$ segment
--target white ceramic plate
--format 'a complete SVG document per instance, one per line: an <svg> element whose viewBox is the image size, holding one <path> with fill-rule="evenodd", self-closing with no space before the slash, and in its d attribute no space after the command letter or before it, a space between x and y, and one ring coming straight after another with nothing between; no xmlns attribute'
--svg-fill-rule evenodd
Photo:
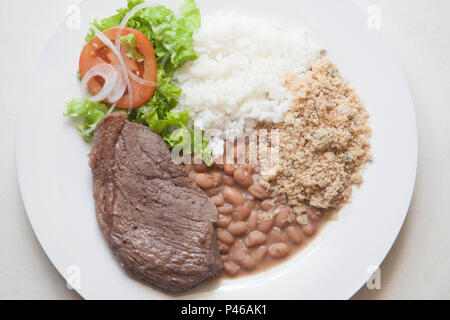
<svg viewBox="0 0 450 320"><path fill-rule="evenodd" d="M277 18L289 25L306 27L313 38L326 48L344 76L355 86L365 102L370 113L373 130L372 149L375 161L365 171L365 183L355 192L353 202L342 211L339 220L330 222L314 241L302 252L268 272L234 280L209 282L176 298L195 299L348 299L371 277L367 269L380 265L393 243L405 219L414 187L417 158L417 141L415 117L409 90L400 66L387 46L377 32L367 28L365 15L349 1L319 0L279 0L275 2L267 0L198 0L202 13L220 9ZM156 299L173 298L127 277L113 257L95 219L90 170L87 157L90 147L80 137L71 120L63 117L66 100L80 96L79 83L75 76L78 58L89 23L96 17L106 17L125 4L125 0L90 0L80 4L82 22L80 30L70 30L64 20L43 50L32 77L33 86L28 87L28 103L23 106L18 130L17 147L17 168L23 200L33 228L45 252L62 275L70 278L80 271L80 294L86 299ZM179 7L181 0L160 0L160 3L174 9Z"/></svg>

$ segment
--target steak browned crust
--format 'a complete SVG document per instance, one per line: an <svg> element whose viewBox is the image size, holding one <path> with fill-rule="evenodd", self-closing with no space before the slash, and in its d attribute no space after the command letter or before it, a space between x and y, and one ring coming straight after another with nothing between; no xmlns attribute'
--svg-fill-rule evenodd
<svg viewBox="0 0 450 320"><path fill-rule="evenodd" d="M222 268L214 226L217 216L217 210L205 193L188 178L181 167L172 163L170 151L160 136L150 131L147 127L127 121L126 114L120 112L106 116L96 127L90 159L93 176L97 220L113 252L124 268L137 278L169 292L177 293L190 289L205 279L215 276Z"/></svg>

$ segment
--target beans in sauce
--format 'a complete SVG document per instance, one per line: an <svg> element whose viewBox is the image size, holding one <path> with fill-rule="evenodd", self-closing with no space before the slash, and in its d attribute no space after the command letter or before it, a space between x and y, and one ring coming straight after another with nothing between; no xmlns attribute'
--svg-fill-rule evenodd
<svg viewBox="0 0 450 320"><path fill-rule="evenodd" d="M297 251L310 238L316 233L318 227L322 221L322 215L317 211L311 209L307 211L307 224L302 225L296 220L297 216L282 197L272 197L265 188L257 183L256 167L249 165L224 165L216 164L212 167L203 165L186 166L189 177L201 188L207 193L218 210L218 218L216 224L216 233L219 244L219 249L223 263L223 275L233 277L250 272L265 270Z"/></svg>

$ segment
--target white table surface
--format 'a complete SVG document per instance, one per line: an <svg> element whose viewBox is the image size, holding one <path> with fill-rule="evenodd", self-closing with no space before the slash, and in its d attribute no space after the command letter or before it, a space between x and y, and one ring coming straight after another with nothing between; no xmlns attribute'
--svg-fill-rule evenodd
<svg viewBox="0 0 450 320"><path fill-rule="evenodd" d="M414 99L419 131L419 166L415 193L406 222L394 246L381 267L381 290L371 290L364 287L355 295L355 299L450 299L450 212L448 202L450 195L450 22L448 18L450 0L353 0L365 12L370 5L377 5L381 14L381 31L396 53L405 71ZM16 176L15 155L15 124L22 97L26 95L24 84L41 48L67 10L77 0L33 0L11 1L1 0L0 5L0 121L0 236L0 299L80 299L77 294L67 288L65 282L49 261L32 231L21 200Z"/></svg>

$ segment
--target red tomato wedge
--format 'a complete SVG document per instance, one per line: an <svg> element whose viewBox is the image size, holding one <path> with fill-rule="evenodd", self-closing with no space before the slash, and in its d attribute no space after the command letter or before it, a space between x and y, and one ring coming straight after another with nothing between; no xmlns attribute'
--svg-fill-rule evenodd
<svg viewBox="0 0 450 320"><path fill-rule="evenodd" d="M127 46L121 46L121 51L124 62L127 68L134 74L146 82L140 82L132 77L129 77L131 88L133 93L132 97L131 106L128 89L125 93L117 102L116 107L124 109L132 109L140 107L152 97L156 89L157 73L157 67L154 49L149 39L140 31L125 26L121 33L121 37L133 33L136 37L136 50L144 57L144 61L140 62L126 56L127 50ZM79 68L80 76L83 78L90 68L98 64L107 63L115 66L120 70L120 62L116 55L96 36L86 44L81 53L79 61ZM88 90L93 95L99 93L103 86L105 80L101 77L94 77L88 83ZM117 26L102 33L114 43L117 37L119 30ZM106 99L104 102L109 103Z"/></svg>

